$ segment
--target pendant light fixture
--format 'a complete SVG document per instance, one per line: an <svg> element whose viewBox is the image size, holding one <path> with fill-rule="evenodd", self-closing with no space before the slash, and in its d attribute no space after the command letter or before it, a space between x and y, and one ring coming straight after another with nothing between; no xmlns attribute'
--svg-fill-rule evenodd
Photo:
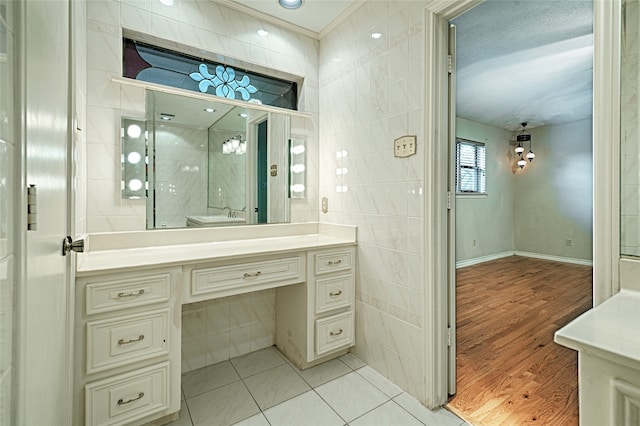
<svg viewBox="0 0 640 426"><path fill-rule="evenodd" d="M527 122L520 123L523 128L517 136L517 140L518 144L516 148L515 147L515 152L519 157L517 164L522 170L527 163L524 157L523 159L523 154L525 150L524 145L529 141L529 152L525 155L526 159L530 162L535 158L535 154L532 150L531 143L531 134L526 130Z"/></svg>

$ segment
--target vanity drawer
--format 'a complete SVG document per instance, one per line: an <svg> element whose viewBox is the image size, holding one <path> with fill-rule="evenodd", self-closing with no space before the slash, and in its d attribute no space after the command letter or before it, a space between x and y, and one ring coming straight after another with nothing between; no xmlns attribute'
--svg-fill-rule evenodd
<svg viewBox="0 0 640 426"><path fill-rule="evenodd" d="M351 306L354 282L352 273L335 277L320 279L316 280L316 295L315 299L316 303L316 314L323 313L332 310Z"/></svg>
<svg viewBox="0 0 640 426"><path fill-rule="evenodd" d="M169 308L141 314L133 315L106 320L87 322L87 375L103 370L167 354L169 346L169 320L170 312Z"/></svg>
<svg viewBox="0 0 640 426"><path fill-rule="evenodd" d="M305 281L304 262L304 256L293 257L246 263L193 270L191 288L193 295L216 293L223 295L225 291L234 289L237 294L237 289L243 287L250 291L258 290Z"/></svg>
<svg viewBox="0 0 640 426"><path fill-rule="evenodd" d="M85 385L85 424L93 426L106 425L126 424L164 410L168 409L169 405L170 386L169 379L170 364L168 361L159 364Z"/></svg>
<svg viewBox="0 0 640 426"><path fill-rule="evenodd" d="M339 271L350 270L353 266L353 250L338 250L340 251L335 251L319 253L314 254L315 275L319 275Z"/></svg>
<svg viewBox="0 0 640 426"><path fill-rule="evenodd" d="M335 315L329 317L316 320L315 325L316 349L316 354L321 355L343 347L350 346L353 341L354 319L353 311Z"/></svg>
<svg viewBox="0 0 640 426"><path fill-rule="evenodd" d="M157 274L135 277L95 281L87 280L86 289L86 314L90 315L118 310L121 309L140 306L169 301L171 293L171 277L170 273Z"/></svg>

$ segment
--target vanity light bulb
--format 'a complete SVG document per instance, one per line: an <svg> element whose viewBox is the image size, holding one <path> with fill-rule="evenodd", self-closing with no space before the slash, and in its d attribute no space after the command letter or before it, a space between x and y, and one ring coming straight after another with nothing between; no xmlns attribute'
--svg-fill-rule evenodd
<svg viewBox="0 0 640 426"><path fill-rule="evenodd" d="M531 151L530 151L526 154L526 158L530 161L532 161L535 157L535 153L534 153Z"/></svg>
<svg viewBox="0 0 640 426"><path fill-rule="evenodd" d="M305 166L302 164L295 164L291 166L291 171L294 173L301 173L305 171Z"/></svg>
<svg viewBox="0 0 640 426"><path fill-rule="evenodd" d="M245 154L247 149L246 146L247 146L246 141L244 141L240 143L239 150L242 154Z"/></svg>
<svg viewBox="0 0 640 426"><path fill-rule="evenodd" d="M128 186L131 191L137 191L141 189L143 185L142 186L142 182L138 179L133 179L129 181Z"/></svg>
<svg viewBox="0 0 640 426"><path fill-rule="evenodd" d="M141 154L137 152L133 151L134 152L130 152L127 157L127 161L131 164L137 164L140 162L141 158Z"/></svg>
<svg viewBox="0 0 640 426"><path fill-rule="evenodd" d="M142 130L139 125L133 124L128 126L127 130L127 134L130 138L137 139L142 134Z"/></svg>
<svg viewBox="0 0 640 426"><path fill-rule="evenodd" d="M240 140L236 138L232 139L231 140L231 146L233 151L237 150L238 149L240 144Z"/></svg>
<svg viewBox="0 0 640 426"><path fill-rule="evenodd" d="M230 149L229 143L225 142L224 142L222 146L222 150L223 154L228 154L230 153Z"/></svg>
<svg viewBox="0 0 640 426"><path fill-rule="evenodd" d="M518 166L522 169L527 164L526 160L522 159L520 159L517 163Z"/></svg>
<svg viewBox="0 0 640 426"><path fill-rule="evenodd" d="M524 147L523 147L519 145L515 149L515 153L519 155L523 153L524 151Z"/></svg>
<svg viewBox="0 0 640 426"><path fill-rule="evenodd" d="M304 192L305 188L306 187L302 184L295 184L291 186L291 191L295 193L300 193Z"/></svg>
<svg viewBox="0 0 640 426"><path fill-rule="evenodd" d="M297 154L301 154L305 152L305 146L303 145L296 145L291 147L291 153L297 155Z"/></svg>

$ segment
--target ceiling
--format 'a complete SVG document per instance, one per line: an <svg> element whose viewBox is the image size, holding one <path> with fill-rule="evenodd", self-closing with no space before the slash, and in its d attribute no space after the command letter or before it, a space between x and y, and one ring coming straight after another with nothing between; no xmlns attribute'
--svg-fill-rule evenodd
<svg viewBox="0 0 640 426"><path fill-rule="evenodd" d="M488 0L453 20L457 30L457 116L511 130L517 130L522 122L529 122L529 128L575 121L592 117L592 58L593 54L592 15L592 1L582 0ZM347 13L364 0L303 0L303 6L296 10L287 10L279 6L277 0L217 0L232 2L320 34Z"/></svg>
<svg viewBox="0 0 640 426"><path fill-rule="evenodd" d="M511 130L520 128L519 123L528 122L530 127L558 124L590 118L592 114L593 30L593 2L580 0L522 1L488 0L452 21L456 26L457 52L457 116Z"/></svg>

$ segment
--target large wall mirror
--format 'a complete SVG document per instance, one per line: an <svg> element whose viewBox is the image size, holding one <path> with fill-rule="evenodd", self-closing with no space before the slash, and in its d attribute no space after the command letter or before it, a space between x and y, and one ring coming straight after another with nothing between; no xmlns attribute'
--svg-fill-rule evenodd
<svg viewBox="0 0 640 426"><path fill-rule="evenodd" d="M246 224L281 223L289 221L290 173L289 167L290 119L288 115L246 105L216 101L213 96L197 97L147 89L146 120L122 119L122 154L123 173L122 196L128 198L147 198L147 229L224 226Z"/></svg>

